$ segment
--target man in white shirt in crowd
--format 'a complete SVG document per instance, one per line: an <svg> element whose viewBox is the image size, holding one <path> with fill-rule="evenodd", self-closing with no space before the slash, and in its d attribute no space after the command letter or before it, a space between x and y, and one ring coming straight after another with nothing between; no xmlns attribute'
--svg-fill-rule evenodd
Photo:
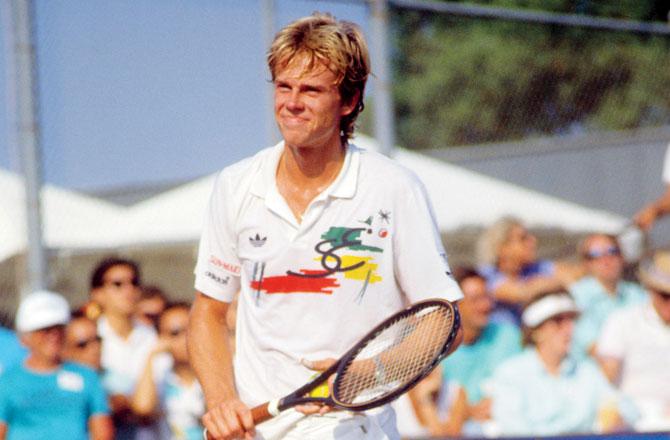
<svg viewBox="0 0 670 440"><path fill-rule="evenodd" d="M624 261L619 243L616 237L602 233L594 233L586 237L579 246L579 253L587 270L587 275L571 285L569 289L580 311L576 324L573 342L573 355L577 356L594 355L595 343L600 333L603 324L609 315L615 310L645 301L647 297L644 288L637 283L629 281L623 279Z"/></svg>
<svg viewBox="0 0 670 440"><path fill-rule="evenodd" d="M636 426L639 430L649 431L660 430L670 430L670 353L670 251L657 251L654 256L641 264L639 276L649 295L649 301L614 312L605 323L596 347L597 352L607 377L633 400L640 412L640 419Z"/></svg>
<svg viewBox="0 0 670 440"><path fill-rule="evenodd" d="M140 296L140 274L138 265L133 260L111 257L101 261L93 271L91 279L91 299L100 306L102 313L98 320L98 333L102 340L102 349L101 362L103 370L103 385L109 395L117 433L116 438L120 440L140 440L156 438L157 427L154 421L139 417L131 410L130 401L137 383L144 368L146 360L157 341L157 333L152 326L141 323L135 319L136 305ZM169 358L164 358L159 368L169 368Z"/></svg>

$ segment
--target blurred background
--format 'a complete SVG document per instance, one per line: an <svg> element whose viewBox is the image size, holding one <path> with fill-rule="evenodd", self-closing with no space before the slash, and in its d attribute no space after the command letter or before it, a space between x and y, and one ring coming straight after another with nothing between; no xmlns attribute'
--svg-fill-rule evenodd
<svg viewBox="0 0 670 440"><path fill-rule="evenodd" d="M116 254L139 260L147 283L162 286L172 298L191 298L197 239L214 172L279 140L271 113L271 89L264 55L274 32L287 23L318 9L360 24L370 43L375 76L371 79L356 143L385 152L419 173L428 188L452 263L474 263L473 244L481 230L505 214L517 216L539 236L541 256L555 258L571 257L578 239L590 231L621 232L636 211L663 192L662 163L670 137L670 5L664 0L557 0L415 1L200 0L194 1L0 0L0 310L9 324L19 296L39 283L63 293L76 305L86 301L91 268L105 255ZM667 220L656 226L644 243L646 248L665 247L670 228Z"/></svg>

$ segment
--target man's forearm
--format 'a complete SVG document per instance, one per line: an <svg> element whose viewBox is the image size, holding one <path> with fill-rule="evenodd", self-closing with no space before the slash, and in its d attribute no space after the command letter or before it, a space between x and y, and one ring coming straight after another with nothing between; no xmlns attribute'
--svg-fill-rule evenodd
<svg viewBox="0 0 670 440"><path fill-rule="evenodd" d="M663 195L654 202L653 201L653 205L656 210L658 215L664 215L670 212L670 187L669 185Z"/></svg>
<svg viewBox="0 0 670 440"><path fill-rule="evenodd" d="M193 305L189 322L188 337L188 345L190 361L194 369L205 394L206 402L209 408L218 403L236 396L232 363L232 352L229 344L228 331L225 318L228 307L227 303L222 303L199 293Z"/></svg>

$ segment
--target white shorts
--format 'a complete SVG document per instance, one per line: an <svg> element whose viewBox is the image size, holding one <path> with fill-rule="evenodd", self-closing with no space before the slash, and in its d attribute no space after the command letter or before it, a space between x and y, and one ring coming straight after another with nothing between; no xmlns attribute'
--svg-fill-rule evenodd
<svg viewBox="0 0 670 440"><path fill-rule="evenodd" d="M386 440L399 440L400 436L397 430L394 411L388 406L364 413L354 413L346 411L335 411L321 415L314 415L306 416L292 409L284 411L280 415L261 424L256 427L256 440Z"/></svg>

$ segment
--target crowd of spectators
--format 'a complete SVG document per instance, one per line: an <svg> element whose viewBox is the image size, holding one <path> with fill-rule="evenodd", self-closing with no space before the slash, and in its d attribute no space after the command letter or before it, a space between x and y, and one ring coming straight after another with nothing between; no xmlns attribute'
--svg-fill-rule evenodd
<svg viewBox="0 0 670 440"><path fill-rule="evenodd" d="M551 261L539 259L536 254L537 239L516 219L505 217L480 236L479 249L480 267L457 267L452 271L464 295L460 305L464 340L458 350L442 362L439 377L432 376L396 404L401 432L406 436L451 435L482 437L670 431L670 309L670 252L659 250L643 259L633 271L625 271L627 264L616 236L600 233L587 235L568 261Z"/></svg>
<svg viewBox="0 0 670 440"><path fill-rule="evenodd" d="M99 262L91 276L89 301L74 308L59 294L47 291L32 292L21 301L16 316L16 332L0 328L0 339L3 349L0 353L0 439L38 439L47 438L111 440L190 440L203 438L200 418L204 412L204 397L187 358L186 333L190 307L189 303L171 302L158 286L142 286L139 265L132 260L111 257Z"/></svg>
<svg viewBox="0 0 670 440"><path fill-rule="evenodd" d="M478 245L479 267L456 267L452 272L465 297L459 304L464 338L461 347L420 384L395 403L401 433L407 436L464 436L483 437L670 430L670 284L670 253L659 251L640 263L636 279L624 279L626 265L616 236L596 233L584 237L571 261L550 261L537 258L537 238L517 219L505 218L491 226L482 236ZM16 314L16 332L0 328L0 439L47 438L49 432L67 433L67 438L151 440L203 438L200 418L206 409L202 392L188 358L186 335L190 304L172 302L158 286L142 286L139 265L128 259L108 258L100 262L91 275L90 302L72 309L61 295L43 290L24 297Z"/></svg>

